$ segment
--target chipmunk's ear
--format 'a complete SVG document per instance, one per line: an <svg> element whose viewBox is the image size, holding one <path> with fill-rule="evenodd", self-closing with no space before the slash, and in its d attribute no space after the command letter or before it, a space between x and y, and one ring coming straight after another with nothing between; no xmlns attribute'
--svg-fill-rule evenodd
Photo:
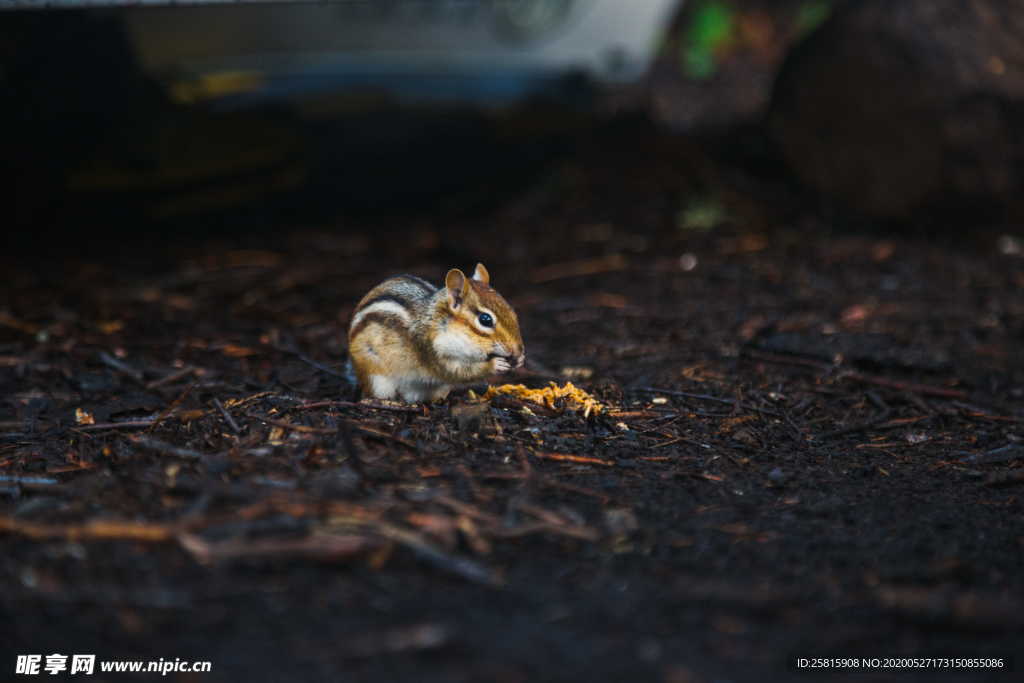
<svg viewBox="0 0 1024 683"><path fill-rule="evenodd" d="M469 283L466 277L462 271L458 269L450 269L446 275L445 282L449 307L454 311L458 310L461 305L469 287Z"/></svg>
<svg viewBox="0 0 1024 683"><path fill-rule="evenodd" d="M473 280L479 281L485 285L489 285L490 279L488 271L482 263L477 263L473 276Z"/></svg>

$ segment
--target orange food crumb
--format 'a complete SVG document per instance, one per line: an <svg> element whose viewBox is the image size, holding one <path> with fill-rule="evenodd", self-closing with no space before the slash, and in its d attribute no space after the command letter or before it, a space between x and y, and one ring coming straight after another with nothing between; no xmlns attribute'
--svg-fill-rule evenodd
<svg viewBox="0 0 1024 683"><path fill-rule="evenodd" d="M515 385L507 384L495 387L491 386L483 396L483 400L489 400L499 395L509 395L519 399L529 401L556 411L573 410L583 412L584 417L600 414L607 408L587 392L574 386L570 381L560 387L552 381L548 387L540 389L531 389L521 384Z"/></svg>

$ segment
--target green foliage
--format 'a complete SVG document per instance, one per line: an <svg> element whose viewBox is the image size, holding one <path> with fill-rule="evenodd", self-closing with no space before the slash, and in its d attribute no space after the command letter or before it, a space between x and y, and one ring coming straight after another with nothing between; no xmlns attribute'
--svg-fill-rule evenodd
<svg viewBox="0 0 1024 683"><path fill-rule="evenodd" d="M740 29L740 14L731 0L704 0L696 5L682 36L680 58L682 70L687 77L695 79L708 79L716 73L719 61L728 50L736 47L743 40ZM804 0L792 17L792 28L797 36L803 36L813 31L831 15L835 5L835 0Z"/></svg>
<svg viewBox="0 0 1024 683"><path fill-rule="evenodd" d="M718 0L707 0L696 9L683 42L682 55L682 67L687 76L699 79L707 78L714 74L716 67L716 52L732 40L735 27L735 12L729 4Z"/></svg>

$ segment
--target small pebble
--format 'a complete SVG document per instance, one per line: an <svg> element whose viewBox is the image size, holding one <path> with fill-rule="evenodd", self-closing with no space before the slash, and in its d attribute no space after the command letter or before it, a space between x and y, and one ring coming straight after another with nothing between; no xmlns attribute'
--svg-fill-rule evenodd
<svg viewBox="0 0 1024 683"><path fill-rule="evenodd" d="M694 271L698 264L698 259L693 253L685 253L680 256L679 263L681 269L686 272Z"/></svg>

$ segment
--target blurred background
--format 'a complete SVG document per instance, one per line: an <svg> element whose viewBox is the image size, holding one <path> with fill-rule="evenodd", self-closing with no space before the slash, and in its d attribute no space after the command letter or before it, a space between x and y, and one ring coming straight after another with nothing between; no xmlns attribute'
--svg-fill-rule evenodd
<svg viewBox="0 0 1024 683"><path fill-rule="evenodd" d="M985 224L1011 221L1020 214L1022 32L1021 2L907 1L895 9L873 0L643 0L626 4L609 0L393 0L310 3L207 3L169 7L160 2L28 2L5 2L0 19L0 113L11 196L6 223L37 236L94 217L93 230L141 223L209 225L207 218L278 223L278 210L298 220L329 220L340 213L405 211L435 204L490 204L534 179L543 168L607 122L631 115L700 143L712 156L812 191L811 201L837 202L843 210L904 223L943 223L951 214ZM692 159L680 157L680 175L692 172Z"/></svg>
<svg viewBox="0 0 1024 683"><path fill-rule="evenodd" d="M770 182L759 190L774 195L779 181L811 202L906 225L938 225L954 214L981 224L1003 223L1018 216L1022 143L1018 121L1022 83L1021 2L903 2L895 9L874 0L640 0L626 4L609 0L380 0L325 3L213 3L168 7L164 3L6 2L0 18L0 114L11 197L5 222L23 242L56 232L69 239L88 223L91 239L106 231L280 225L280 220L333 222L339 215L404 213L434 206L489 207L534 181L552 163L614 122L639 121L699 145L701 155ZM679 156L680 177L694 173L693 149Z"/></svg>

